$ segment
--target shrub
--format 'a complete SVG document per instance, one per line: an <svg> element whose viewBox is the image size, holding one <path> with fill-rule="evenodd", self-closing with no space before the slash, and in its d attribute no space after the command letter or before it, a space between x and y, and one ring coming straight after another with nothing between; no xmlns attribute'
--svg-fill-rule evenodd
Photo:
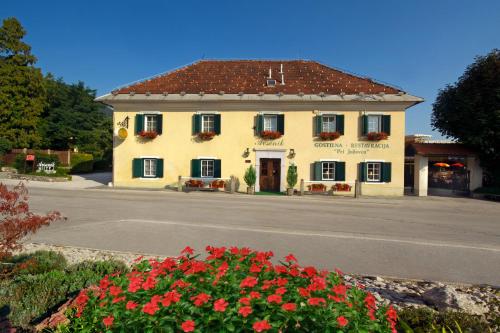
<svg viewBox="0 0 500 333"><path fill-rule="evenodd" d="M61 164L57 155L50 155L38 152L34 152L35 158L35 163L41 162L48 163L55 163L56 168ZM14 166L18 171L18 172L22 173L24 172L26 156L27 154L22 153L17 155L14 162ZM26 164L26 173L28 174L33 173L32 170L31 164ZM35 173L36 171L36 165L35 167Z"/></svg>
<svg viewBox="0 0 500 333"><path fill-rule="evenodd" d="M12 273L17 274L39 274L54 270L63 270L67 267L67 262L65 258L62 254L52 251L40 250L32 253L24 254L14 256L5 262L14 264L12 267Z"/></svg>
<svg viewBox="0 0 500 333"><path fill-rule="evenodd" d="M290 165L287 172L287 184L289 188L294 188L294 187L297 183L298 178L297 171L297 166L295 165Z"/></svg>
<svg viewBox="0 0 500 333"><path fill-rule="evenodd" d="M94 161L93 166L93 171L111 171L112 169L112 162L109 161L104 159L102 159Z"/></svg>
<svg viewBox="0 0 500 333"><path fill-rule="evenodd" d="M82 153L75 153L71 155L71 168L70 173L74 174L77 173L88 173L93 171L94 161L93 156L92 154Z"/></svg>
<svg viewBox="0 0 500 333"><path fill-rule="evenodd" d="M85 261L72 265L66 270L70 273L85 271L92 271L98 275L103 276L117 272L127 273L129 270L127 266L124 262L116 260L109 260L105 261Z"/></svg>
<svg viewBox="0 0 500 333"><path fill-rule="evenodd" d="M0 157L9 152L12 148L12 143L7 139L3 137L0 137Z"/></svg>
<svg viewBox="0 0 500 333"><path fill-rule="evenodd" d="M245 183L250 187L254 186L256 182L256 171L252 164L250 165L246 171L245 170L244 179Z"/></svg>
<svg viewBox="0 0 500 333"><path fill-rule="evenodd" d="M376 304L374 296L359 287L345 284L340 272L319 271L312 267L300 267L292 254L288 255L283 263L276 265L271 264L272 252L259 252L244 248L221 248L207 247L208 257L200 261L191 248L187 247L182 252L180 257L166 259L162 261L152 260L137 263L131 273L107 276L99 282L99 287L81 291L75 301L76 307L72 311L66 331L98 332L108 330L119 331L178 332L255 332L395 332L397 314L392 307Z"/></svg>

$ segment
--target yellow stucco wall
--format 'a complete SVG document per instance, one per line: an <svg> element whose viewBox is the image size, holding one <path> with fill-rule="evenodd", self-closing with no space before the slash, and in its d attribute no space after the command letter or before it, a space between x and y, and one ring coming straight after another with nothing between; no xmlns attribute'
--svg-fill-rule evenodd
<svg viewBox="0 0 500 333"><path fill-rule="evenodd" d="M343 111L339 108L334 113L345 115L345 134L335 141L318 141L313 135L314 128L313 123L315 114L315 110L293 111L285 111L285 135L276 141L277 145L260 145L260 139L254 136L254 122L258 111L220 111L212 109L206 111L221 113L221 134L210 141L198 142L192 135L192 115L200 109L176 111L168 109L162 110L157 107L153 109L147 105L137 105L124 107L115 106L114 118L115 132L120 127L116 124L129 116L128 138L122 140L114 136L114 156L113 179L114 186L127 187L162 188L166 186L176 186L179 175L189 177L190 173L190 161L201 156L206 157L214 157L222 160L222 178L237 177L241 184L238 190L245 191L246 187L243 180L245 170L250 164L244 162L250 159L252 164L256 165L256 149L262 150L285 149L287 156L291 147L296 151L295 159L286 158L285 173L291 161L297 164L299 180L312 181L311 163L321 160L332 159L346 162L346 182L353 184L357 177L358 163L370 160L392 162L392 179L391 183L362 184L362 195L403 195L403 188L405 116L404 111L380 111L368 113L391 115L391 134L388 140L374 142L363 140L360 136L360 123L359 119L363 112L359 111ZM135 117L136 112L160 111L163 115L163 134L154 139L144 140L134 136ZM146 156L152 156L164 159L164 177L159 179L144 179L132 178L132 159ZM246 148L250 148L250 155L244 158L243 154ZM324 147L325 143L336 147ZM330 185L336 182L321 182Z"/></svg>

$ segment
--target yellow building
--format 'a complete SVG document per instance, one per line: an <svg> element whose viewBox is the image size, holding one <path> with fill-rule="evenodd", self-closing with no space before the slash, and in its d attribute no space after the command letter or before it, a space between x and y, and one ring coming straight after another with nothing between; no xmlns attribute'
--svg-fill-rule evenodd
<svg viewBox="0 0 500 333"><path fill-rule="evenodd" d="M423 100L393 87L331 68L313 61L258 61L250 60L218 61L206 60L119 89L96 99L114 107L114 139L113 185L119 187L157 188L176 187L181 176L182 182L190 179L201 180L207 184L217 179L234 179L239 191L247 191L242 177L249 165L254 165L257 173L256 191L286 191L286 171L290 165L296 165L299 179L303 179L306 190L310 184L322 184L327 190L336 184L354 184L357 179L360 183L362 195L403 195L404 184L405 110Z"/></svg>

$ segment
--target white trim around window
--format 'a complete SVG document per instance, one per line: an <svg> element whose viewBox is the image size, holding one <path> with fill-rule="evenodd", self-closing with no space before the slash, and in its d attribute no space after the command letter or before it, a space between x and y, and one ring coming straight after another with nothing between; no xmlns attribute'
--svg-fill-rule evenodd
<svg viewBox="0 0 500 333"><path fill-rule="evenodd" d="M322 181L334 181L335 179L335 166L336 162L331 160L329 161L321 161L321 175Z"/></svg>
<svg viewBox="0 0 500 333"><path fill-rule="evenodd" d="M158 118L158 114L154 114L148 113L149 114L144 114L144 121L143 125L144 131L148 132L157 131L158 127L158 123L159 119Z"/></svg>
<svg viewBox="0 0 500 333"><path fill-rule="evenodd" d="M369 162L366 162L366 182L369 183L381 183L382 181L382 166L383 162L373 161Z"/></svg>
<svg viewBox="0 0 500 333"><path fill-rule="evenodd" d="M213 114L201 114L201 132L205 133L206 132L214 132L215 130L215 115Z"/></svg>
<svg viewBox="0 0 500 333"><path fill-rule="evenodd" d="M200 174L201 178L214 178L215 172L215 163L214 159L201 159L200 162L201 166L200 167Z"/></svg>
<svg viewBox="0 0 500 333"><path fill-rule="evenodd" d="M144 165L143 174L145 179L146 178L156 178L157 174L157 159L153 158L145 158L147 159L143 159Z"/></svg>

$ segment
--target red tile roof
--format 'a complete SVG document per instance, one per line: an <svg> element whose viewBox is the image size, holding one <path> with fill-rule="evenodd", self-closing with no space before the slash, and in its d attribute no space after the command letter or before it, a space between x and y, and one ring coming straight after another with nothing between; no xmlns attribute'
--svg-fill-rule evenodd
<svg viewBox="0 0 500 333"><path fill-rule="evenodd" d="M356 94L362 92L368 94L382 93L393 94L399 93L399 89L376 82L368 78L359 77L336 69L331 68L314 61L298 60L279 61L257 60L202 60L171 72L160 75L150 79L115 90L113 94L127 94L131 92L142 94L146 93L157 94L163 93L176 94L183 92L190 94L197 94L201 92L208 94L217 94L223 91L228 94L237 94L241 92L248 94L257 94L261 92L268 94L282 93L287 94L318 94L322 92L326 94ZM272 78L277 80L275 87L268 87L266 81L269 74L269 67L272 71ZM284 78L285 84L281 85L280 67L283 63Z"/></svg>
<svg viewBox="0 0 500 333"><path fill-rule="evenodd" d="M405 155L411 156L417 154L426 156L437 155L462 156L466 156L475 155L475 152L471 149L462 144L458 143L412 143L407 146Z"/></svg>

